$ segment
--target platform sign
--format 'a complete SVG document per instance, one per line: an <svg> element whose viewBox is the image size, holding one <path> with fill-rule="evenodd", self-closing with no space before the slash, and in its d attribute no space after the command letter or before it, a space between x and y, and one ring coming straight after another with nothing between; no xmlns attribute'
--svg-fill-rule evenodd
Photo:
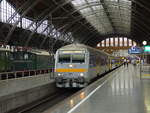
<svg viewBox="0 0 150 113"><path fill-rule="evenodd" d="M143 53L143 49L139 47L136 46L132 46L129 50L128 48L128 53L131 54L139 54Z"/></svg>
<svg viewBox="0 0 150 113"><path fill-rule="evenodd" d="M144 46L144 52L150 52L150 45L146 46Z"/></svg>

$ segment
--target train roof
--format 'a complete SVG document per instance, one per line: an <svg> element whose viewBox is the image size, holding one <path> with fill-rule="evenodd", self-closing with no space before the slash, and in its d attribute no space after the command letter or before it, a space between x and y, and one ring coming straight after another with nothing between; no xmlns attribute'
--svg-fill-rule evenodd
<svg viewBox="0 0 150 113"><path fill-rule="evenodd" d="M69 50L74 50L75 49L84 50L88 48L84 45L82 44L70 44L65 46L64 46L58 49L59 50L67 50L65 49Z"/></svg>
<svg viewBox="0 0 150 113"><path fill-rule="evenodd" d="M89 46L87 46L83 44L71 44L64 46L58 49L59 50L67 50L65 49L69 50L73 50L76 49L81 50L85 50L85 49L90 51L93 50L91 51L96 51L106 55L109 56L111 56L109 54L99 50L95 48L93 48Z"/></svg>
<svg viewBox="0 0 150 113"><path fill-rule="evenodd" d="M51 54L47 51L41 50L36 50L32 49L30 52L37 55L42 55L49 56Z"/></svg>
<svg viewBox="0 0 150 113"><path fill-rule="evenodd" d="M12 51L10 49L6 48L0 47L0 51Z"/></svg>

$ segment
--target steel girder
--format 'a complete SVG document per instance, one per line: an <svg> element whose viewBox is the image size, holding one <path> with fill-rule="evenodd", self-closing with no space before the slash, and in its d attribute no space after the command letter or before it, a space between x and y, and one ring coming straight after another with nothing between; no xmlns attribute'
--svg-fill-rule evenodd
<svg viewBox="0 0 150 113"><path fill-rule="evenodd" d="M88 8L88 5L85 5L81 7L80 8L75 10L75 11L72 12L67 15L66 16L66 17L72 15L80 10L85 9L83 8ZM102 5L98 2L97 4L89 4L94 6L98 5ZM122 5L121 7L123 7ZM77 18L78 18L78 17L77 16ZM84 18L84 17L83 16L83 18Z"/></svg>
<svg viewBox="0 0 150 113"><path fill-rule="evenodd" d="M135 0L131 0L133 1Z"/></svg>
<svg viewBox="0 0 150 113"><path fill-rule="evenodd" d="M107 5L105 4L104 0L100 0L100 2L101 2L103 7L108 19L109 19L110 22L114 32L116 32L116 29L112 20L108 11Z"/></svg>
<svg viewBox="0 0 150 113"><path fill-rule="evenodd" d="M13 26L10 30L8 34L5 39L5 42L4 42L6 45L9 41L12 34L20 21L20 18ZM31 7L29 7L25 10L21 16L21 17L25 16L36 4L41 0L35 0L37 1L33 2L34 3L29 6Z"/></svg>
<svg viewBox="0 0 150 113"><path fill-rule="evenodd" d="M9 42L10 38L10 37L14 31L16 27L20 20L18 20L11 29L8 34L5 40L5 44L7 44ZM21 16L22 17L28 13L31 8L32 10L32 7L33 7L41 0L35 0L37 1L32 3L34 4L30 5L32 4L28 5L31 6L27 8ZM56 11L60 6L59 6L55 8L51 13ZM71 1L67 2L66 0L66 2L62 4L62 6L69 3ZM33 23L34 25L34 22L33 21L30 25L31 27ZM41 18L43 15L41 16L40 14ZM32 1L34 0L30 0ZM29 40L29 39L28 38L28 40Z"/></svg>
<svg viewBox="0 0 150 113"><path fill-rule="evenodd" d="M43 18L40 22L39 24L38 22L37 28L34 30L32 32L25 43L25 46L28 46L28 44L30 41L33 35L36 31L38 27L42 24L44 20L48 18L49 16L50 15L55 12L55 11L63 6L69 2L64 2L66 3L61 3L63 4L59 5L51 11L49 11L47 15L44 16L43 15L41 16L40 14L39 18L41 18L43 16Z"/></svg>

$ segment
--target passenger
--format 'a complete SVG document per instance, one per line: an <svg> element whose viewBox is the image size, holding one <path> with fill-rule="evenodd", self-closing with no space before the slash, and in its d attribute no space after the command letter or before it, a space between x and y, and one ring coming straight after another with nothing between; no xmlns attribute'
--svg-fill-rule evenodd
<svg viewBox="0 0 150 113"><path fill-rule="evenodd" d="M144 64L144 60L142 58L141 60L141 64L143 65Z"/></svg>
<svg viewBox="0 0 150 113"><path fill-rule="evenodd" d="M124 62L123 64L125 67L126 63L126 62Z"/></svg>
<svg viewBox="0 0 150 113"><path fill-rule="evenodd" d="M135 59L133 62L134 67L135 66L137 65L137 61Z"/></svg>
<svg viewBox="0 0 150 113"><path fill-rule="evenodd" d="M127 63L127 68L129 63L131 61L127 60L126 65Z"/></svg>
<svg viewBox="0 0 150 113"><path fill-rule="evenodd" d="M123 62L124 66L126 66L127 61L128 60L124 59L124 64Z"/></svg>

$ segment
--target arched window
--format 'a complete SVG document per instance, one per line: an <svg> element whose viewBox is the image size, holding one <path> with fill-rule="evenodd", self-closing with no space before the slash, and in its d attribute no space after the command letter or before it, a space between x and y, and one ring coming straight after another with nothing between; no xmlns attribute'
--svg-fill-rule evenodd
<svg viewBox="0 0 150 113"><path fill-rule="evenodd" d="M104 47L105 45L105 41L104 39L101 43L101 46Z"/></svg>
<svg viewBox="0 0 150 113"><path fill-rule="evenodd" d="M111 37L109 38L108 38L100 42L97 46L98 47L122 47L125 46L123 47L133 46L137 45L136 42L132 41L133 40L126 38L128 37Z"/></svg>

